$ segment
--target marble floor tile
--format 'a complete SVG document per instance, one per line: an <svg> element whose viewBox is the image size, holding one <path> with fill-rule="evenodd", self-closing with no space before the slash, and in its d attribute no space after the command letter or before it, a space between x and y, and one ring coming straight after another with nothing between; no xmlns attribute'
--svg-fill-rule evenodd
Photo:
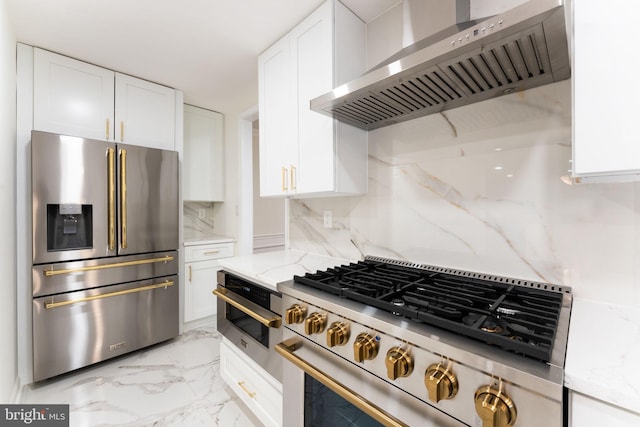
<svg viewBox="0 0 640 427"><path fill-rule="evenodd" d="M221 337L214 327L206 326L187 331L181 336L173 340L55 378L51 380L28 386L23 390L22 403L56 404L61 403L70 404L70 425L74 427L87 426L128 426L132 427L153 426L189 426L262 427L261 423L226 385L219 375L219 349Z"/></svg>

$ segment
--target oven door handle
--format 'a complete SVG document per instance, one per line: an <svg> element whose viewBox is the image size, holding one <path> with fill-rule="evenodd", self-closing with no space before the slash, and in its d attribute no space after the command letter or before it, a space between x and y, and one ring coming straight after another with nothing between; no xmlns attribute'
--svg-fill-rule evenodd
<svg viewBox="0 0 640 427"><path fill-rule="evenodd" d="M321 383L358 408L379 422L390 427L408 427L408 425L402 422L385 411L367 400L352 390L338 382L333 378L316 368L298 356L294 352L303 346L302 341L298 338L293 337L277 344L274 349L287 360Z"/></svg>
<svg viewBox="0 0 640 427"><path fill-rule="evenodd" d="M219 286L213 292L214 295L223 300L262 324L270 328L280 328L281 324L281 316L275 315L267 310L252 302L242 297L235 294L224 287Z"/></svg>

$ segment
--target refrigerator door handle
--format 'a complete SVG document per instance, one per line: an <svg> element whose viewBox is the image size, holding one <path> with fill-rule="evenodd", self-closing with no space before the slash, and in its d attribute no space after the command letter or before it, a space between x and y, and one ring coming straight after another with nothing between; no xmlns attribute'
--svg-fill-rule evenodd
<svg viewBox="0 0 640 427"><path fill-rule="evenodd" d="M165 288L169 287L174 285L174 282L170 280L165 280L167 281L161 283L130 289L102 294L86 297L76 299L57 302L46 303L45 306L46 309L50 309L73 304L107 298L122 295L140 292L164 287Z"/></svg>
<svg viewBox="0 0 640 427"><path fill-rule="evenodd" d="M127 182L126 178L127 170L126 164L127 152L125 149L121 149L120 152L120 182L120 187L121 195L120 193L121 217L121 248L125 249L128 245L127 244Z"/></svg>
<svg viewBox="0 0 640 427"><path fill-rule="evenodd" d="M108 148L107 152L108 164L108 206L108 248L110 251L115 250L115 150L112 148Z"/></svg>
<svg viewBox="0 0 640 427"><path fill-rule="evenodd" d="M114 263L79 267L66 269L54 270L53 266L49 269L46 268L42 271L45 277L67 274L90 271L133 266L156 263L166 263L174 260L173 256L168 255L162 257L137 260L133 261L119 262Z"/></svg>

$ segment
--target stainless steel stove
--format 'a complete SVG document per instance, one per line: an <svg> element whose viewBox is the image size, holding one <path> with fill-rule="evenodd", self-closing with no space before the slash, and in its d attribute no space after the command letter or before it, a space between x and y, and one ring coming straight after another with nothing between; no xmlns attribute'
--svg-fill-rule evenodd
<svg viewBox="0 0 640 427"><path fill-rule="evenodd" d="M382 425L461 426L562 426L566 424L566 390L563 386L564 364L572 298L570 288L541 283L373 257L367 257L364 261L307 274L277 286L283 297L284 341L275 349L286 358L283 386L285 406L285 420L285 426L335 425L337 421L328 416L338 410L337 419L351 419L343 425L372 425L368 422L358 424L354 422L360 415L344 415L349 411L318 402L325 388Z"/></svg>

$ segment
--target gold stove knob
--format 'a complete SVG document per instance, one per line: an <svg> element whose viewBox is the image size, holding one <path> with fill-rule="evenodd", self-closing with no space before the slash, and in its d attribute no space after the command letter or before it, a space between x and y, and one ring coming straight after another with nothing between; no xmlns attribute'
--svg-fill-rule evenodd
<svg viewBox="0 0 640 427"><path fill-rule="evenodd" d="M285 314L286 324L292 324L294 323L299 324L303 322L306 315L306 308L298 304L293 304L290 308L286 310Z"/></svg>
<svg viewBox="0 0 640 427"><path fill-rule="evenodd" d="M458 383L457 378L453 372L449 368L444 366L440 363L430 365L426 370L424 379L428 392L429 398L432 402L436 403L444 399L451 399L458 393Z"/></svg>
<svg viewBox="0 0 640 427"><path fill-rule="evenodd" d="M314 312L306 319L305 324L305 333L308 335L314 334L318 334L323 332L326 326L326 314L322 314L317 312Z"/></svg>
<svg viewBox="0 0 640 427"><path fill-rule="evenodd" d="M327 330L327 346L332 347L338 345L345 345L348 341L350 333L349 326L347 323L341 322L333 322Z"/></svg>
<svg viewBox="0 0 640 427"><path fill-rule="evenodd" d="M514 403L502 389L487 385L479 388L475 393L475 407L478 414L483 422L483 427L506 427L513 426L516 421L517 415L517 411Z"/></svg>
<svg viewBox="0 0 640 427"><path fill-rule="evenodd" d="M408 351L399 347L392 347L387 353L385 360L385 364L387 369L387 375L392 381L400 377L406 377L410 375L413 370L414 363L412 358Z"/></svg>
<svg viewBox="0 0 640 427"><path fill-rule="evenodd" d="M379 348L378 342L370 335L366 333L360 333L356 338L353 345L354 353L354 360L357 362L362 362L365 360L372 360L377 356Z"/></svg>

